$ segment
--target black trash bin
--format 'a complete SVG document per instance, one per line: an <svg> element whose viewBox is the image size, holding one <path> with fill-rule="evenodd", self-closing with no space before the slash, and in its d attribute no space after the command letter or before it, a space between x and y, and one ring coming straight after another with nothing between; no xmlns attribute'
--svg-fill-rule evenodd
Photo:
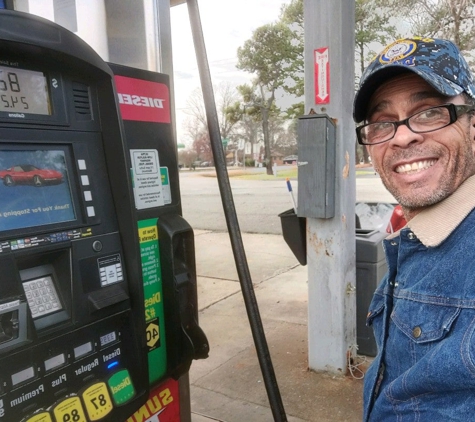
<svg viewBox="0 0 475 422"><path fill-rule="evenodd" d="M376 356L377 350L372 328L366 326L366 321L368 309L374 293L379 283L387 271L387 266L382 243L387 233L371 229L356 229L356 300L357 334L358 353L363 355L372 356Z"/></svg>
<svg viewBox="0 0 475 422"><path fill-rule="evenodd" d="M281 221L282 230L284 239L301 265L307 265L306 240L306 218L297 216L293 208L279 214Z"/></svg>

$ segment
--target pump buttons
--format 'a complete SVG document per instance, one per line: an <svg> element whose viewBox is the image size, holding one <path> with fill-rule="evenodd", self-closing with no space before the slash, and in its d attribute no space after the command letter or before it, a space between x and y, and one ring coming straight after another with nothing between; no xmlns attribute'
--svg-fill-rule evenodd
<svg viewBox="0 0 475 422"><path fill-rule="evenodd" d="M95 252L100 252L102 250L103 246L101 241L97 240L93 242L92 247Z"/></svg>

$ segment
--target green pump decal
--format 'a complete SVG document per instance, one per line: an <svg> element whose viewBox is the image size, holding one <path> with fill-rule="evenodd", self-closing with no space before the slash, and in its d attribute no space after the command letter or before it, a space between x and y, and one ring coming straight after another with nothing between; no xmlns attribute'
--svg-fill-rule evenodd
<svg viewBox="0 0 475 422"><path fill-rule="evenodd" d="M165 205L170 204L172 203L170 182L168 168L166 167L160 167L161 182L162 186L162 191L164 203Z"/></svg>
<svg viewBox="0 0 475 422"><path fill-rule="evenodd" d="M159 235L157 225L157 219L138 220L138 226L141 256L143 280L145 307L146 337L148 349L149 373L149 381L151 384L157 381L165 375L167 365L164 320L164 314L161 271L159 251Z"/></svg>

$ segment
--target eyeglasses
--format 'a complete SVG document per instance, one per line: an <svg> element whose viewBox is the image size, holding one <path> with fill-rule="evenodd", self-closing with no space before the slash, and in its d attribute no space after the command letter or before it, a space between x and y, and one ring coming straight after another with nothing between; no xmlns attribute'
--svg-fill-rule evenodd
<svg viewBox="0 0 475 422"><path fill-rule="evenodd" d="M471 111L475 110L475 105L463 105L445 104L435 107L429 108L412 115L405 119L398 121L385 121L370 123L357 127L356 130L358 143L362 145L373 145L383 143L389 141L394 137L399 126L406 125L413 133L425 133L438 130L450 125L457 121L458 117Z"/></svg>

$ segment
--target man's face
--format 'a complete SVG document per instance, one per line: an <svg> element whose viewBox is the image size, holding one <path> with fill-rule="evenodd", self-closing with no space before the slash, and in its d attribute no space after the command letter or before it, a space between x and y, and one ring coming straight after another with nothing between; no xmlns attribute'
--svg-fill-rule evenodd
<svg viewBox="0 0 475 422"><path fill-rule="evenodd" d="M414 133L405 125L399 126L393 139L384 143L368 147L372 161L386 187L405 210L406 218L411 218L425 207L434 204L451 195L466 178L475 173L475 130L473 126L475 119L463 114L454 124L433 132L418 134ZM390 80L379 87L370 99L368 122L389 121L399 121L427 108L447 103L462 104L466 103L462 95L450 98L442 96L421 78L415 74L409 73Z"/></svg>

